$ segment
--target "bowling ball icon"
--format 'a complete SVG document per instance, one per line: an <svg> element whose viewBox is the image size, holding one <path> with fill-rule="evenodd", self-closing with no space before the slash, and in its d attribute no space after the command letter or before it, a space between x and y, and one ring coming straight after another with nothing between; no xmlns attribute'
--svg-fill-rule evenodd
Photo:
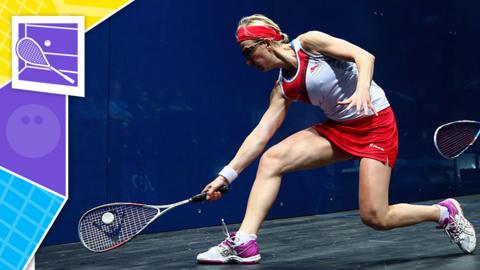
<svg viewBox="0 0 480 270"><path fill-rule="evenodd" d="M31 158L41 158L51 153L59 143L61 135L61 129L59 120L52 110L45 106L37 104L28 104L18 108L12 113L7 121L6 132L6 137L9 145L16 153L24 157Z"/></svg>

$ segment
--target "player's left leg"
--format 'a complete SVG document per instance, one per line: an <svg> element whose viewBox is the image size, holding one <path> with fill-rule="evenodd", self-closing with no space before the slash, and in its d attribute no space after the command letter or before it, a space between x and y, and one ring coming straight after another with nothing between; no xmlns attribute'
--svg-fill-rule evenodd
<svg viewBox="0 0 480 270"><path fill-rule="evenodd" d="M439 208L432 206L426 206L403 204L389 205L388 193L391 173L391 167L376 160L368 158L362 158L360 162L359 189L359 203L360 215L363 223L375 229L382 230L386 230L399 227L407 226L426 221L431 221L438 222L440 213Z"/></svg>
<svg viewBox="0 0 480 270"><path fill-rule="evenodd" d="M471 253L475 247L475 233L472 226L464 217L460 206L456 200L450 199L444 201L435 206L429 206L405 204L401 204L389 205L388 198L388 193L391 171L390 167L377 160L366 158L362 158L360 162L359 189L359 201L360 215L363 222L367 225L378 230L385 230L412 225L427 221L439 222L441 214L441 206L445 207L448 211L445 216L445 219L440 222L439 228L444 228L452 240L466 253Z"/></svg>

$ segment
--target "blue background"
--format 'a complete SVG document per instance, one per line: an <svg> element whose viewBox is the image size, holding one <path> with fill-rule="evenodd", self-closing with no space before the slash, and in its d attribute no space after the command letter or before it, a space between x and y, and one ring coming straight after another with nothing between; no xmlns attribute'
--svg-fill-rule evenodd
<svg viewBox="0 0 480 270"><path fill-rule="evenodd" d="M400 139L399 159L393 172L390 193L391 202L411 202L480 192L478 169L474 171L476 147L455 162L441 159L434 149L432 138L435 127L445 122L462 119L480 119L480 113L476 103L480 87L479 72L479 39L480 25L477 15L479 4L474 1L242 1L147 1L137 0L86 34L86 98L70 98L70 199L44 242L48 244L78 241L77 222L83 212L99 204L117 201L128 201L158 204L176 202L199 192L233 156L245 137L254 127L268 105L268 97L278 73L274 71L264 74L246 65L233 36L240 17L262 12L275 20L291 39L308 30L319 30L347 40L376 55L374 80L384 89L397 117ZM269 214L269 219L322 213L357 208L358 163L351 161L321 169L285 175L278 198ZM256 170L256 162L243 172L222 201L187 206L169 213L149 227L147 232L153 232L216 225L224 218L229 223L238 223L242 219L248 195ZM325 119L319 109L303 104L294 104L283 126L271 141L270 146L291 134Z"/></svg>

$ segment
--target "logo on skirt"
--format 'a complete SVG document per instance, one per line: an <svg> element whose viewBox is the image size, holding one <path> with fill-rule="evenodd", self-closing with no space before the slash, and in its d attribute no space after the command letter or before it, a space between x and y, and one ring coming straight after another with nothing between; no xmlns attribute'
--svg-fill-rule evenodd
<svg viewBox="0 0 480 270"><path fill-rule="evenodd" d="M381 147L373 143L372 143L368 146L371 147L375 148L384 152L385 151L384 148Z"/></svg>

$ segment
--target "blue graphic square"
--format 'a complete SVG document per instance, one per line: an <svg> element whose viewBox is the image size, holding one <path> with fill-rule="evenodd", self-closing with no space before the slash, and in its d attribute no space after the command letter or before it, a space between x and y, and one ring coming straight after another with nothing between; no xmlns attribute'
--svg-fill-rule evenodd
<svg viewBox="0 0 480 270"><path fill-rule="evenodd" d="M25 254L30 254L34 252L34 249L39 240L38 238L37 240L34 241L36 242L31 242L28 248L26 249ZM43 235L43 232L42 233Z"/></svg>
<svg viewBox="0 0 480 270"><path fill-rule="evenodd" d="M14 269L9 265L7 265L5 261L0 257L0 269Z"/></svg>
<svg viewBox="0 0 480 270"><path fill-rule="evenodd" d="M29 204L25 207L24 214L24 215L28 217L34 221L38 223L40 222L44 215L44 212L38 208L32 205L33 204Z"/></svg>
<svg viewBox="0 0 480 270"><path fill-rule="evenodd" d="M43 230L47 230L48 227L53 219L54 218L45 218L42 224L42 228Z"/></svg>
<svg viewBox="0 0 480 270"><path fill-rule="evenodd" d="M18 222L16 226L16 229L26 235L32 235L35 233L37 229L35 224L33 224L29 221L24 218L21 218Z"/></svg>
<svg viewBox="0 0 480 270"><path fill-rule="evenodd" d="M31 197L31 200L36 203L37 205L43 209L48 209L49 206L52 199L48 193L40 189L35 189Z"/></svg>
<svg viewBox="0 0 480 270"><path fill-rule="evenodd" d="M22 236L17 233L13 233L9 240L10 243L15 247L20 250L24 250L28 247L29 243L29 241L27 240Z"/></svg>
<svg viewBox="0 0 480 270"><path fill-rule="evenodd" d="M1 213L0 217L0 221L2 220L6 222L8 224L13 225L14 222L16 218L16 213L4 204L0 204L0 213Z"/></svg>
<svg viewBox="0 0 480 270"><path fill-rule="evenodd" d="M13 182L12 183L12 188L16 190L18 192L27 197L33 185L26 181L20 180L22 179L15 178Z"/></svg>
<svg viewBox="0 0 480 270"><path fill-rule="evenodd" d="M4 222L0 222L0 239L4 239L5 240L10 230L10 228L4 224L2 223Z"/></svg>
<svg viewBox="0 0 480 270"><path fill-rule="evenodd" d="M15 193L11 190L10 190L5 197L5 201L14 208L20 210L22 207L25 201L26 200Z"/></svg>
<svg viewBox="0 0 480 270"><path fill-rule="evenodd" d="M50 212L51 214L55 214L57 210L61 207L62 202L59 197L56 197L52 198L53 202L52 206L50 210Z"/></svg>
<svg viewBox="0 0 480 270"><path fill-rule="evenodd" d="M4 183L8 182L9 178L10 180L11 175L5 171L0 169L0 185Z"/></svg>
<svg viewBox="0 0 480 270"><path fill-rule="evenodd" d="M39 242L46 230L42 228L39 228L38 232L33 239L33 241L38 242Z"/></svg>
<svg viewBox="0 0 480 270"><path fill-rule="evenodd" d="M7 246L6 245L3 251L0 255L0 257L4 258L5 259L10 263L13 265L18 267L18 266L21 261L23 256L9 247Z"/></svg>

